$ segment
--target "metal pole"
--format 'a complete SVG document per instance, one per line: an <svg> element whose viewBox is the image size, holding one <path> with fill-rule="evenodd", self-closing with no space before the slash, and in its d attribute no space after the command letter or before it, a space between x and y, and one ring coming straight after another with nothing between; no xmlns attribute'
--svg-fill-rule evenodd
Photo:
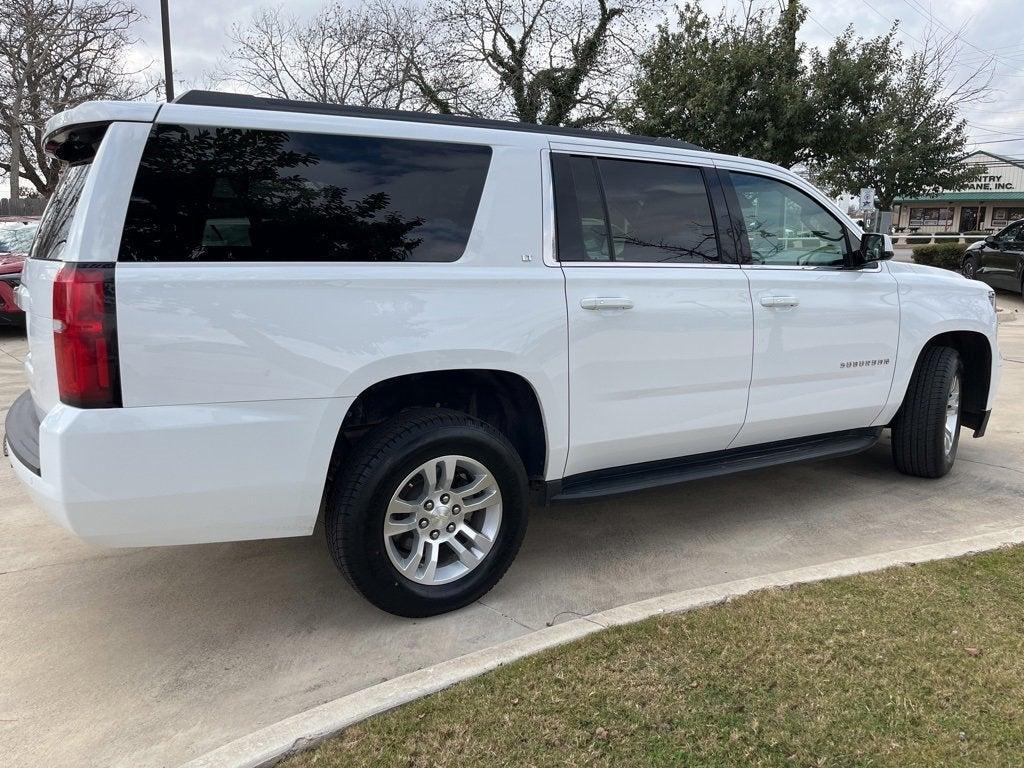
<svg viewBox="0 0 1024 768"><path fill-rule="evenodd" d="M171 102L174 98L174 92L170 40L170 28L169 19L168 0L161 0L161 17L162 33L163 51L165 75L165 89L166 101Z"/></svg>

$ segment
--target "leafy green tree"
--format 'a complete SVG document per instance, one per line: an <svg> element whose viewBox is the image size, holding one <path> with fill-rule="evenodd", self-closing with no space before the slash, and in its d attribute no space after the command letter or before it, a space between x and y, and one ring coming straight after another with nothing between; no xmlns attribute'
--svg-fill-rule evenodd
<svg viewBox="0 0 1024 768"><path fill-rule="evenodd" d="M661 24L651 48L641 55L633 105L619 113L621 121L631 132L685 139L713 151L751 156L789 167L804 158L807 146L808 110L805 95L806 68L803 46L795 43L795 32L806 12L794 3L778 21L765 7L758 10L748 7L745 17L728 16L724 12L713 19L694 2L688 2L679 9L677 29Z"/></svg>
<svg viewBox="0 0 1024 768"><path fill-rule="evenodd" d="M959 116L958 103L944 95L945 82L938 76L926 53L917 52L904 61L892 85L878 99L877 117L859 147L852 146L824 157L818 172L818 181L833 191L854 193L862 187L874 187L876 208L890 212L895 200L902 197L918 197L930 191L945 188L960 188L986 171L982 165L961 163L968 138L966 121Z"/></svg>
<svg viewBox="0 0 1024 768"><path fill-rule="evenodd" d="M807 14L798 0L789 0L779 15L768 7L747 5L743 17L723 14L711 18L693 1L681 7L676 27L660 26L650 47L641 55L633 105L619 116L629 131L689 140L711 150L754 157L788 167L802 163L809 167L817 183L834 193L858 191L862 187L875 187L877 207L888 211L897 197L921 195L934 188L959 186L983 171L961 164L967 139L966 124L959 116L959 105L986 91L983 67L951 85L948 77L956 52L954 39L926 39L923 49L905 57L892 29L884 36L863 40L850 27L826 50L807 50L795 37Z"/></svg>

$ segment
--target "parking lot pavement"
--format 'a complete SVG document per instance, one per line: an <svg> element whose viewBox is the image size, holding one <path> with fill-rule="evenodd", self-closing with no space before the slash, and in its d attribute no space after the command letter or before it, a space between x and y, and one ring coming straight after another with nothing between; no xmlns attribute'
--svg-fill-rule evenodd
<svg viewBox="0 0 1024 768"><path fill-rule="evenodd" d="M940 482L906 478L892 470L886 441L868 453L840 460L766 470L535 513L526 542L510 573L482 603L443 617L413 621L382 614L357 597L333 569L320 535L305 539L140 550L96 550L66 534L30 503L5 462L0 473L0 750L5 764L23 766L171 766L282 718L366 686L578 615L670 592L853 556L888 551L1024 525L1024 304L1000 294L1004 364L1000 397L985 440L963 439L956 471ZM9 403L24 387L20 364L25 342L9 332L0 337L0 402Z"/></svg>

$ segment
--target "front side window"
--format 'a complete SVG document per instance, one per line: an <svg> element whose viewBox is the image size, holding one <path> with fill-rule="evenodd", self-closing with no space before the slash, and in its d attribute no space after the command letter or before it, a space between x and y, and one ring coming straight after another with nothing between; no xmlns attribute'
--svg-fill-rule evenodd
<svg viewBox="0 0 1024 768"><path fill-rule="evenodd" d="M699 168L642 161L558 155L553 160L559 252L560 261L648 263L716 263L720 261L713 216L702 172Z"/></svg>
<svg viewBox="0 0 1024 768"><path fill-rule="evenodd" d="M481 196L492 152L489 147L448 143L258 130L159 125L154 128L142 158L128 210L119 259L125 261L212 261L449 262L457 260L465 249Z"/></svg>
<svg viewBox="0 0 1024 768"><path fill-rule="evenodd" d="M1024 222L1017 222L1003 229L996 237L998 244L1005 245L1019 241L1023 239L1022 232L1024 232Z"/></svg>
<svg viewBox="0 0 1024 768"><path fill-rule="evenodd" d="M784 183L770 178L732 172L730 176L737 195L744 220L753 264L785 266L815 266L838 267L844 265L847 246L845 227L819 203L801 191Z"/></svg>

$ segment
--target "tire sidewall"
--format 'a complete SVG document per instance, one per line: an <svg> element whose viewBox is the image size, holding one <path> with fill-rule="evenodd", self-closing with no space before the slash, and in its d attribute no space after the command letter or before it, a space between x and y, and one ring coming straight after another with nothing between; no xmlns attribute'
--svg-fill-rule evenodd
<svg viewBox="0 0 1024 768"><path fill-rule="evenodd" d="M470 425L463 426L447 425L414 434L370 471L359 492L351 501L363 511L352 517L351 528L340 537L348 562L369 582L366 586L372 591L375 603L386 610L404 615L427 615L455 609L471 603L487 592L508 568L525 535L527 518L527 481L521 461L509 446L485 429ZM445 455L463 455L482 463L495 478L502 496L502 514L498 536L484 561L461 579L442 585L420 585L406 578L392 564L384 545L383 528L386 512L393 495L410 473L427 461Z"/></svg>

